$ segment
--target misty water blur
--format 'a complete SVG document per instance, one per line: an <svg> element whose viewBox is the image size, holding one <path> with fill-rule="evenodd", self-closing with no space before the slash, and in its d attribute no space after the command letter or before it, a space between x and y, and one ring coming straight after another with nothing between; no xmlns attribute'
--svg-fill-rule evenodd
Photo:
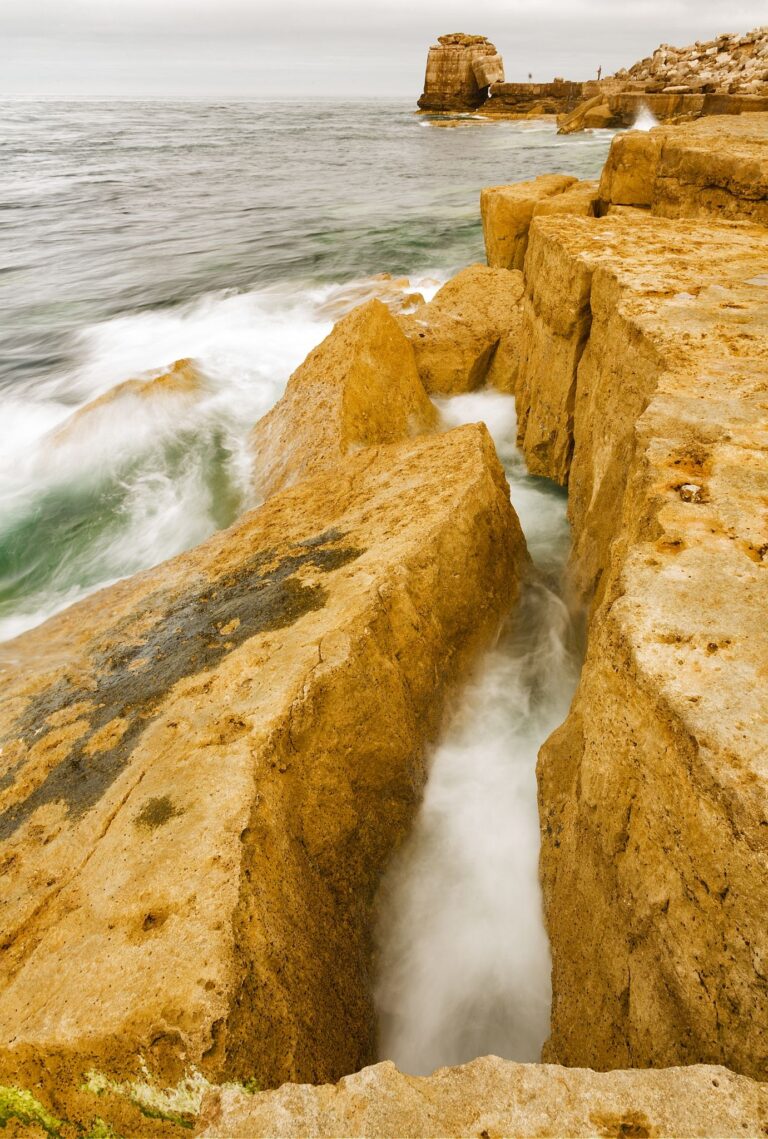
<svg viewBox="0 0 768 1139"><path fill-rule="evenodd" d="M642 104L640 108L631 129L646 132L659 125L659 122L647 104Z"/></svg>
<svg viewBox="0 0 768 1139"><path fill-rule="evenodd" d="M515 444L516 423L513 397L488 392L456 397L442 403L443 416L451 423L485 420L494 437L535 566L525 584L519 606L462 696L446 736L433 755L424 801L414 829L394 861L379 894L377 1004L380 1028L379 1054L407 1072L421 1075L489 1053L520 1061L537 1061L548 1033L550 1004L550 956L542 918L538 873L539 832L535 771L538 747L564 718L577 680L580 658L576 628L560 592L569 543L565 495L546 480L530 478Z"/></svg>

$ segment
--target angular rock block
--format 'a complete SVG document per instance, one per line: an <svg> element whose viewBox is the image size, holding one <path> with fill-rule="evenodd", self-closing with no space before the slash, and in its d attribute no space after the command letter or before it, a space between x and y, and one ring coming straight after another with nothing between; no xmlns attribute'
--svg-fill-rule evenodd
<svg viewBox="0 0 768 1139"><path fill-rule="evenodd" d="M159 1082L173 1082L192 1065L214 1078L253 1079L263 1088L289 1079L324 1081L356 1069L374 1057L370 927L371 902L390 855L409 827L424 784L426 750L439 729L444 698L490 641L515 597L528 559L503 472L486 429L479 425L367 450L285 492L190 552L95 595L0 649L3 788L0 804L4 965L0 982L0 1070L5 1084L48 1089L57 1113L68 1116L67 1088L79 1088L90 1068L124 1079L137 1074L142 1056Z"/></svg>
<svg viewBox="0 0 768 1139"><path fill-rule="evenodd" d="M519 320L519 307L523 286L521 273L475 265L464 269L442 287L431 302L420 307L412 314L398 318L403 331L413 347L418 371L425 389L433 395L451 395L474 390L485 382L500 340L516 330Z"/></svg>
<svg viewBox="0 0 768 1139"><path fill-rule="evenodd" d="M535 207L539 202L561 193L576 183L578 179L565 175L550 174L539 176L533 181L483 188L480 201L484 240L488 265L495 268L522 270L524 263L530 225Z"/></svg>
<svg viewBox="0 0 768 1139"><path fill-rule="evenodd" d="M387 307L380 300L371 300L343 317L324 341L313 351L290 378L284 396L255 426L249 439L253 458L254 486L262 498L304 478L331 468L349 454L364 447L389 442L430 431L437 425L437 414L422 385L411 345Z"/></svg>

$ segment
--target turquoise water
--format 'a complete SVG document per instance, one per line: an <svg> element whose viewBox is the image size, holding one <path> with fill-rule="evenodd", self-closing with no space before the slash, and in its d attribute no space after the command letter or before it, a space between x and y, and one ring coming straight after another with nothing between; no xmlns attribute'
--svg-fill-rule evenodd
<svg viewBox="0 0 768 1139"><path fill-rule="evenodd" d="M5 102L0 130L0 555L0 640L13 636L95 588L171 556L229 522L249 500L248 428L279 396L291 371L331 327L324 305L337 284L386 272L408 275L427 295L454 269L483 257L477 198L481 187L559 170L590 178L599 172L611 137L604 132L558 138L551 123L473 123L449 129L428 123L400 102L356 104L144 102ZM55 432L74 411L127 377L161 371L181 357L193 357L206 381L200 399L148 409L135 399L108 406L57 443Z"/></svg>

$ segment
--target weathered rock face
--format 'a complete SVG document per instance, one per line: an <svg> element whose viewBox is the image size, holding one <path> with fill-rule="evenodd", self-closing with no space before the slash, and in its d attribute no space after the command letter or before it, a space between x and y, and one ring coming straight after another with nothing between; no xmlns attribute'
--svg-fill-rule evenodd
<svg viewBox="0 0 768 1139"><path fill-rule="evenodd" d="M495 82L489 99L483 106L483 113L513 118L518 117L524 118L569 113L582 100L585 84L557 79L550 83L515 83Z"/></svg>
<svg viewBox="0 0 768 1139"><path fill-rule="evenodd" d="M541 214L560 213L593 216L597 206L597 185L593 182L580 182L569 175L539 175L535 180L508 185L484 188L481 192L481 212L487 261L490 266L519 269L523 268L528 241L528 234L532 218Z"/></svg>
<svg viewBox="0 0 768 1139"><path fill-rule="evenodd" d="M420 307L412 315L399 317L400 325L414 349L419 374L425 389L432 394L450 395L474 390L485 381L501 338L516 326L523 287L521 273L480 265L465 268L442 287L431 302Z"/></svg>
<svg viewBox="0 0 768 1139"><path fill-rule="evenodd" d="M361 452L328 473L280 494L191 552L96 595L1 649L3 778L0 812L4 964L0 993L0 1070L3 1084L48 1088L54 1109L67 1116L67 1088L78 1088L90 1067L124 1078L136 1074L140 1055L161 1081L175 1081L185 1065L197 1065L211 1077L256 1078L262 1087L289 1079L327 1081L367 1063L373 1056L374 1025L370 991L369 909L384 865L411 821L425 776L425 747L439 726L444 697L495 631L513 601L526 554L501 467L485 428L478 425Z"/></svg>
<svg viewBox="0 0 768 1139"><path fill-rule="evenodd" d="M558 1139L568 1137L676 1136L680 1139L730 1136L763 1137L768 1123L768 1087L718 1067L697 1066L656 1071L615 1071L607 1073L510 1062L489 1055L458 1068L445 1068L424 1079L400 1074L391 1062L382 1063L342 1080L337 1086L318 1087L287 1085L274 1092L252 1095L236 1090L213 1091L205 1102L201 1129L204 1139L229 1139L233 1136L265 1137L279 1135L284 1139L352 1135L366 1139L397 1135L403 1139L452 1136L514 1136L518 1139Z"/></svg>
<svg viewBox="0 0 768 1139"><path fill-rule="evenodd" d="M600 197L605 203L648 207L657 216L691 218L729 218L749 220L768 226L768 115L752 114L733 119L719 117L700 120L684 126L655 129L649 132L632 132L614 138L600 183Z"/></svg>
<svg viewBox="0 0 768 1139"><path fill-rule="evenodd" d="M503 81L503 62L494 45L482 36L467 35L462 32L438 37L438 44L433 46L429 50L423 93L418 101L418 106L423 110L443 111L476 109L487 100L489 85Z"/></svg>
<svg viewBox="0 0 768 1139"><path fill-rule="evenodd" d="M568 482L575 580L586 595L596 591L586 662L570 716L541 750L539 766L543 886L553 957L553 1019L546 1059L600 1068L711 1061L763 1078L768 1060L768 1000L764 978L768 868L765 687L768 635L763 617L768 603L768 439L764 391L768 385L768 278L765 273L765 231L748 225L664 221L633 213L600 219L538 218L531 227L517 392L521 443L534 471Z"/></svg>
<svg viewBox="0 0 768 1139"><path fill-rule="evenodd" d="M336 325L330 335L313 351L290 378L285 394L272 410L257 423L251 435L255 487L263 498L301 479L333 467L348 454L363 447L390 442L434 429L438 416L421 383L411 346L396 320L381 301L374 300L353 310Z"/></svg>

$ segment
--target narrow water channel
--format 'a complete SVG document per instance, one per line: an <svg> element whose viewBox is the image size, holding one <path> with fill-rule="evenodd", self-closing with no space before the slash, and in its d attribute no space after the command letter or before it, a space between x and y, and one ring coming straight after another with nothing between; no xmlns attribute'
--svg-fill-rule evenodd
<svg viewBox="0 0 768 1139"><path fill-rule="evenodd" d="M535 565L515 612L461 697L448 732L432 758L429 780L415 828L393 863L379 895L377 1004L380 1028L379 1054L410 1074L424 1074L489 1053L520 1061L536 1061L548 1033L550 1002L550 960L538 882L539 835L535 768L539 745L566 716L580 666L577 629L563 597L564 572L569 546L565 493L546 480L530 477L515 443L516 423L513 397L484 391L443 401L440 409L450 425L484 420L494 438Z"/></svg>

